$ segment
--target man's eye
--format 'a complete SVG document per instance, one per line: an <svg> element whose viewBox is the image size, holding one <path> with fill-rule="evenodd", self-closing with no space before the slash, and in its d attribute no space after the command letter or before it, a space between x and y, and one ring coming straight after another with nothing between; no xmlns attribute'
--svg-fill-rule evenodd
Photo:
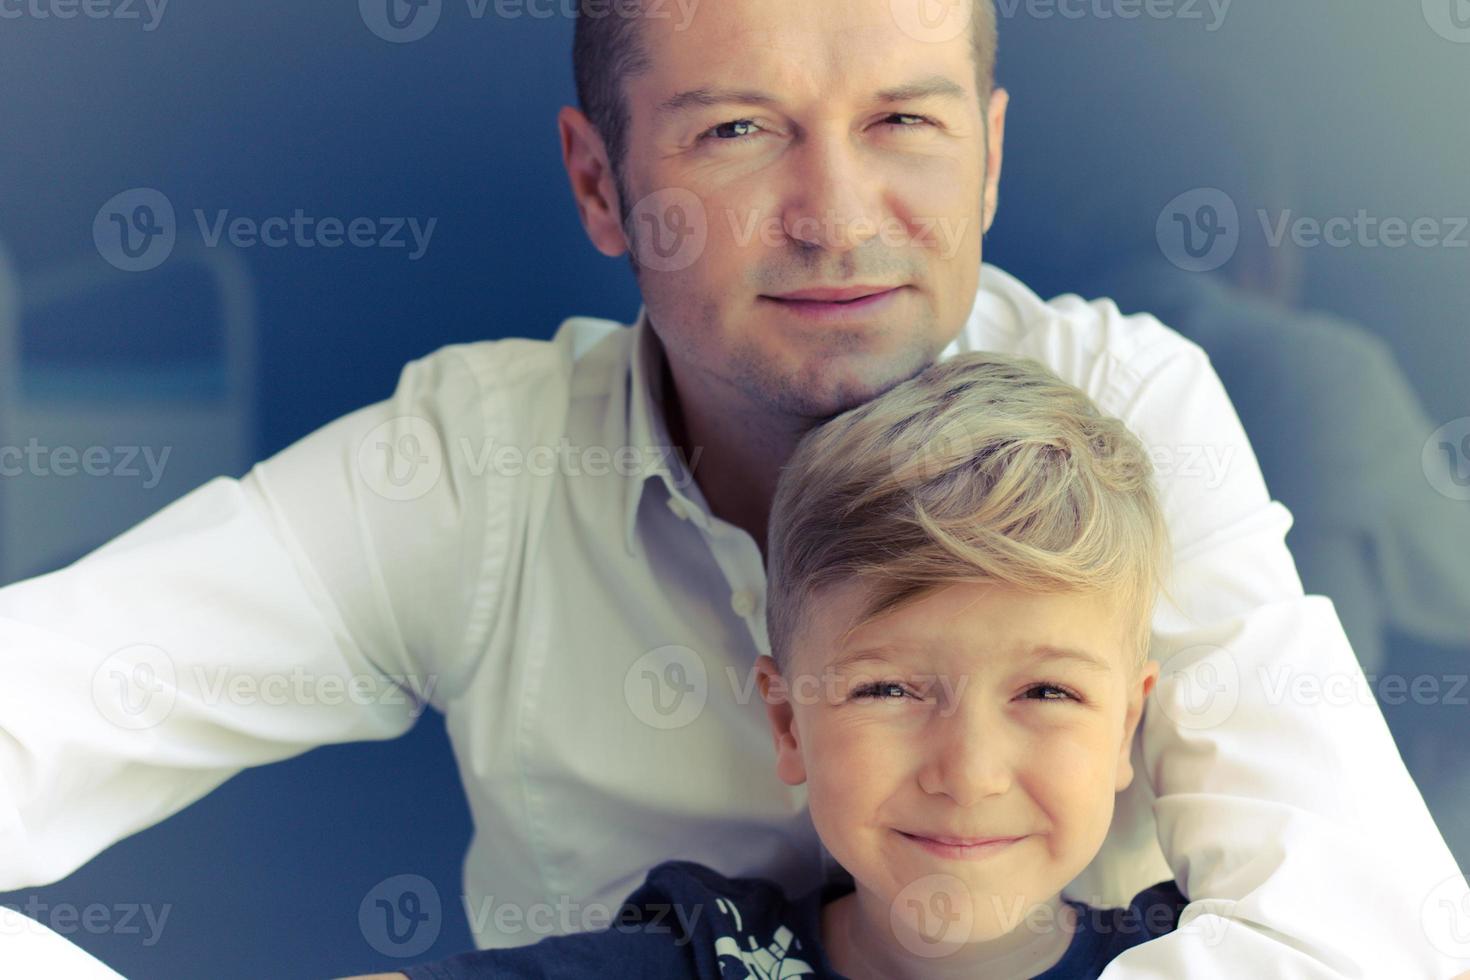
<svg viewBox="0 0 1470 980"><path fill-rule="evenodd" d="M911 692L900 682L880 681L865 684L854 690L851 696L855 699L867 699L888 701L895 700L900 700L911 696Z"/></svg>
<svg viewBox="0 0 1470 980"><path fill-rule="evenodd" d="M920 123L927 125L933 125L933 121L925 117L911 114L897 113L889 115L889 119L899 118L912 120L916 120ZM905 125L898 128L918 128L915 126Z"/></svg>
<svg viewBox="0 0 1470 980"><path fill-rule="evenodd" d="M744 136L737 136L731 139L722 138L714 134L735 128L744 127L756 127L752 120L745 119L727 121L717 125L704 132L698 139L702 140L711 139L724 142L741 142Z"/></svg>
<svg viewBox="0 0 1470 980"><path fill-rule="evenodd" d="M700 135L699 140L711 140L730 143L744 141L747 133L733 133L732 130L750 126L754 131L760 128L750 119L739 119L724 122L712 127ZM932 125L932 121L926 117L910 114L894 113L889 115L888 120L898 119L913 120L925 125ZM895 124L885 120L884 125L892 125L896 128L919 128L918 125L909 123Z"/></svg>
<svg viewBox="0 0 1470 980"><path fill-rule="evenodd" d="M1079 702L1083 700L1072 690L1055 685L1042 683L1034 685L1025 692L1028 699L1046 701L1065 701L1070 700ZM1043 692L1041 697L1029 697L1037 692Z"/></svg>

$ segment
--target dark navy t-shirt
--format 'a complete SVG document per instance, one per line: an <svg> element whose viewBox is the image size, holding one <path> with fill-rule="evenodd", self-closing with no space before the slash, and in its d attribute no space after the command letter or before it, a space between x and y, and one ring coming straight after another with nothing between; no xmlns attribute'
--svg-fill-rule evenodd
<svg viewBox="0 0 1470 980"><path fill-rule="evenodd" d="M644 883L625 902L607 929L544 938L535 944L513 948L476 951L402 970L412 980L477 980L481 978L571 978L636 976L654 980L690 978L733 980L804 977L843 980L828 961L821 943L821 906L853 890L850 880L836 881L791 902L774 883L758 878L728 878L705 866L688 861L668 861L651 870ZM1099 910L1067 899L1077 913L1077 930L1062 960L1034 980L1092 980L1123 950L1174 930L1187 900L1171 880L1142 891L1126 909Z"/></svg>

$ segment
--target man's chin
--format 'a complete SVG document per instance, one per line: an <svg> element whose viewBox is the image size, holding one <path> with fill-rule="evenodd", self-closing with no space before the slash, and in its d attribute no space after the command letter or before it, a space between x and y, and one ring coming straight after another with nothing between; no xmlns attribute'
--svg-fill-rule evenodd
<svg viewBox="0 0 1470 980"><path fill-rule="evenodd" d="M750 323L750 332L738 338L722 360L734 373L725 375L738 384L753 404L767 406L787 416L819 423L870 401L933 365L946 344L938 335L942 332L911 321L900 323L878 323L855 330L851 325L824 331L789 331L774 323Z"/></svg>
<svg viewBox="0 0 1470 980"><path fill-rule="evenodd" d="M837 355L804 365L791 389L805 398L807 409L803 415L816 420L826 420L867 403L921 372L934 363L938 352L930 354L926 347L910 347L900 352Z"/></svg>

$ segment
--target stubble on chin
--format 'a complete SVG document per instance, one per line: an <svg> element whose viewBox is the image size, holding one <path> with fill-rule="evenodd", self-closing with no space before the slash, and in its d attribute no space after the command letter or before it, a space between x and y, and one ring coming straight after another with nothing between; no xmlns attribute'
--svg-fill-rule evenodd
<svg viewBox="0 0 1470 980"><path fill-rule="evenodd" d="M798 365L783 362L751 342L738 342L730 355L728 376L748 398L780 414L818 424L872 400L935 363L942 348L937 349L917 335L897 350L883 355L865 355L844 351L814 355Z"/></svg>

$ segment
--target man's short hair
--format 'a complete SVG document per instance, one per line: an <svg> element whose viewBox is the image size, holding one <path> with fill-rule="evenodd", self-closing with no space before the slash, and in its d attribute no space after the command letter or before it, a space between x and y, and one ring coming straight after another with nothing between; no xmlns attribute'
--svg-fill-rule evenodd
<svg viewBox="0 0 1470 980"><path fill-rule="evenodd" d="M1100 413L1088 396L1034 360L1008 354L979 352L956 355L813 430L802 439L779 479L768 531L767 627L772 654L784 668L814 597L830 586L857 581L869 586L866 606L849 631L945 586L966 582L994 583L1036 593L1105 595L1123 611L1126 666L1136 671L1146 662L1152 610L1169 562L1168 532L1156 494L1153 465L1141 442L1118 420Z"/></svg>

